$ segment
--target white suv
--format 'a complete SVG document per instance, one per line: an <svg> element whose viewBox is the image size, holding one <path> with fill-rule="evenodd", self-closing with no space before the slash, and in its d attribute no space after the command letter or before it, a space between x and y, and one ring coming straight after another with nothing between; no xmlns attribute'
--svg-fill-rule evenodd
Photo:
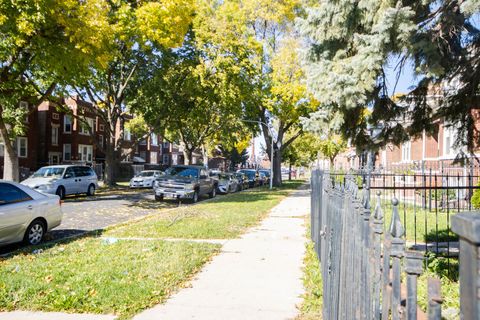
<svg viewBox="0 0 480 320"><path fill-rule="evenodd" d="M73 165L59 165L55 166L50 166L42 167L27 179L20 183L42 193L57 194L62 200L67 195L85 193L90 196L94 195L95 191L98 187L98 179L93 169L87 166Z"/></svg>

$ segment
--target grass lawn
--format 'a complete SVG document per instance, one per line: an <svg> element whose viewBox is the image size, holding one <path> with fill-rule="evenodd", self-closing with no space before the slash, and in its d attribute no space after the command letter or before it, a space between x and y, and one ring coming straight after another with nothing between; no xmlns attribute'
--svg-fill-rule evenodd
<svg viewBox="0 0 480 320"><path fill-rule="evenodd" d="M117 240L111 236L131 236L136 238L157 237L202 238L231 238L240 235L245 229L258 223L272 207L279 203L288 193L299 186L304 181L295 181L271 192L266 188L259 188L218 198L189 207L184 207L167 213L160 210L145 219L111 229L102 234L109 237L100 237L91 234L82 238L71 239L35 247L26 247L0 259L0 311L31 310L108 314L114 314L123 319L130 318L138 312L166 300L172 292L180 288L215 254L219 251L220 245L182 241L178 242L171 242L159 240ZM33 251L41 248L41 252Z"/></svg>
<svg viewBox="0 0 480 320"><path fill-rule="evenodd" d="M174 210L150 216L137 223L117 227L107 231L104 235L115 237L139 237L160 238L165 237L172 238L221 239L236 238L247 229L255 225L267 215L269 210L277 204L293 190L299 187L304 181L284 182L283 187L275 189L273 193L267 188L258 188L224 196L192 206L181 207Z"/></svg>
<svg viewBox="0 0 480 320"><path fill-rule="evenodd" d="M85 238L73 242L42 247L43 253L32 254L32 248L28 248L12 257L0 261L0 310L34 310L110 314L115 314L123 318L129 317L141 310L163 301L194 273L202 267L219 248L217 245L200 243L153 241L119 241L108 245L102 238Z"/></svg>

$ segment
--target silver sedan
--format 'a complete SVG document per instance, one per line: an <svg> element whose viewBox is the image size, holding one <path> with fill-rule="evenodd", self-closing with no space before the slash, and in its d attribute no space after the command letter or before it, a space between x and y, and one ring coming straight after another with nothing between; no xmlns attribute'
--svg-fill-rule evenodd
<svg viewBox="0 0 480 320"><path fill-rule="evenodd" d="M4 180L0 180L0 246L24 241L27 244L35 245L40 243L43 239L46 232L60 225L63 214L61 208L60 196L40 193L26 186L13 182Z"/></svg>

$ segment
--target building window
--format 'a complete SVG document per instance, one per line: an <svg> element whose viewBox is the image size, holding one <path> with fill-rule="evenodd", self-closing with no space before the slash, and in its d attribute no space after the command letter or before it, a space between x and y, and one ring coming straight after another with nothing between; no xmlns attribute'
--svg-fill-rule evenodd
<svg viewBox="0 0 480 320"><path fill-rule="evenodd" d="M99 131L103 132L104 130L104 126L105 125L101 124L99 126Z"/></svg>
<svg viewBox="0 0 480 320"><path fill-rule="evenodd" d="M455 141L457 138L457 128L454 126L447 126L449 127L444 127L444 140L443 155L448 157L452 157L456 156L459 152L460 151L459 149L455 147Z"/></svg>
<svg viewBox="0 0 480 320"><path fill-rule="evenodd" d="M52 113L52 119L57 120L59 120L59 114L57 113Z"/></svg>
<svg viewBox="0 0 480 320"><path fill-rule="evenodd" d="M80 134L85 135L89 135L94 133L94 126L95 124L94 119L90 118L85 118L84 120L80 122Z"/></svg>
<svg viewBox="0 0 480 320"><path fill-rule="evenodd" d="M17 149L18 157L22 158L26 158L28 154L27 150L28 146L28 141L26 137L18 137L17 140Z"/></svg>
<svg viewBox="0 0 480 320"><path fill-rule="evenodd" d="M404 142L401 147L402 151L402 161L410 161L411 159L411 141L406 141L408 142Z"/></svg>
<svg viewBox="0 0 480 320"><path fill-rule="evenodd" d="M144 151L142 151L138 154L140 154L140 158L143 158L141 159L146 160L146 152Z"/></svg>
<svg viewBox="0 0 480 320"><path fill-rule="evenodd" d="M165 165L169 164L169 156L166 154L164 154L163 157L163 164Z"/></svg>
<svg viewBox="0 0 480 320"><path fill-rule="evenodd" d="M58 135L59 129L58 131L58 126L52 126L52 135L51 137L52 141L52 145L57 146L58 144Z"/></svg>
<svg viewBox="0 0 480 320"><path fill-rule="evenodd" d="M93 158L93 146L89 145L81 145L80 143L79 148L79 160L87 162L92 162Z"/></svg>
<svg viewBox="0 0 480 320"><path fill-rule="evenodd" d="M104 148L104 139L103 135L99 135L98 140L99 147L102 149Z"/></svg>
<svg viewBox="0 0 480 320"><path fill-rule="evenodd" d="M131 141L131 133L129 129L125 128L124 129L124 140L127 141Z"/></svg>
<svg viewBox="0 0 480 320"><path fill-rule="evenodd" d="M72 120L71 116L67 115L65 115L64 118L64 133L71 133L72 131Z"/></svg>
<svg viewBox="0 0 480 320"><path fill-rule="evenodd" d="M0 143L0 157L3 157L4 155L4 150L5 148L3 143Z"/></svg>
<svg viewBox="0 0 480 320"><path fill-rule="evenodd" d="M158 145L158 138L157 134L153 133L151 135L151 145L156 146Z"/></svg>
<svg viewBox="0 0 480 320"><path fill-rule="evenodd" d="M157 152L150 152L150 163L152 164L156 164L158 163Z"/></svg>
<svg viewBox="0 0 480 320"><path fill-rule="evenodd" d="M169 148L169 142L167 141L163 143L163 147L165 148Z"/></svg>
<svg viewBox="0 0 480 320"><path fill-rule="evenodd" d="M20 108L25 110L26 113L25 118L25 123L26 123L30 122L28 120L29 115L28 114L28 102L24 101L21 101L19 104L19 106Z"/></svg>
<svg viewBox="0 0 480 320"><path fill-rule="evenodd" d="M66 161L70 161L71 159L71 144L64 144L63 147L63 160Z"/></svg>

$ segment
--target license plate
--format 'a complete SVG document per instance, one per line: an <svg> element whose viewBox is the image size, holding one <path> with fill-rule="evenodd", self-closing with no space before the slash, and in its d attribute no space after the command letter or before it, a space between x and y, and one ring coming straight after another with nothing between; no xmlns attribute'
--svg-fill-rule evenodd
<svg viewBox="0 0 480 320"><path fill-rule="evenodd" d="M164 193L164 197L167 198L175 198L178 196L174 193Z"/></svg>

